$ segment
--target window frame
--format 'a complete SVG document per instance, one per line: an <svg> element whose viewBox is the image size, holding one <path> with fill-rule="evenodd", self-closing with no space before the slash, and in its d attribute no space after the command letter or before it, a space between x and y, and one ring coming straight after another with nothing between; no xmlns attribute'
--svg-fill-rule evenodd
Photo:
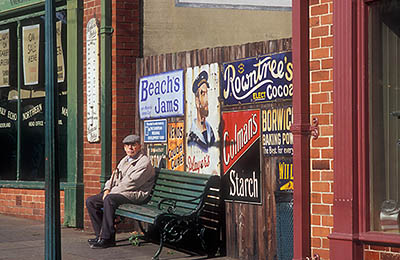
<svg viewBox="0 0 400 260"><path fill-rule="evenodd" d="M17 169L15 173L16 179L14 180L0 180L0 188L10 188L33 189L45 189L45 180L25 180L21 179L20 172L21 168L19 165L21 160L21 156L17 150ZM4 20L0 20L0 24L4 25L15 22L15 23L20 24L20 29L17 28L16 32L22 37L22 31L18 33L18 30L22 30L23 25L21 24L31 18L39 18L45 14L45 10L38 11L35 8L33 12L29 12L30 9L25 8L21 8L18 12L9 12L16 15L11 16L7 13L0 16L5 18ZM67 2L58 1L59 6L55 8L57 12L63 11L67 14L68 10L67 6ZM23 76L23 72L21 68L20 72L17 68L18 76L17 74L17 79L19 78L20 82L17 83L17 89L24 88ZM65 180L59 183L61 184L60 189L63 190L66 185L68 181L68 172L66 172ZM64 50L64 54L66 57L67 49L67 41L66 40L63 50ZM21 139L19 136L17 139L17 147L21 145ZM23 112L18 109L19 116L17 122L22 119L20 115ZM17 60L22 58L22 52L17 56ZM64 65L67 70L68 59L67 59ZM62 83L69 85L66 76L64 80L68 83ZM41 29L42 31L44 28L42 24ZM22 98L17 102L21 103ZM21 131L20 127L18 127L18 131ZM42 79L43 83L44 85L44 79ZM64 32L66 35L68 34ZM18 39L18 41L22 39ZM22 63L22 59L20 62ZM21 106L20 104L17 106Z"/></svg>
<svg viewBox="0 0 400 260"><path fill-rule="evenodd" d="M382 0L359 0L359 4L357 10L357 20L358 22L356 34L357 42L357 59L359 66L357 66L357 92L359 93L356 107L358 110L358 125L357 134L358 162L357 160L359 181L358 186L360 198L359 201L359 240L368 243L375 243L400 246L400 233L387 233L379 231L372 231L370 228L370 174L369 164L370 160L369 155L369 95L369 54L369 38L368 29L369 17L368 12L370 4L379 2Z"/></svg>

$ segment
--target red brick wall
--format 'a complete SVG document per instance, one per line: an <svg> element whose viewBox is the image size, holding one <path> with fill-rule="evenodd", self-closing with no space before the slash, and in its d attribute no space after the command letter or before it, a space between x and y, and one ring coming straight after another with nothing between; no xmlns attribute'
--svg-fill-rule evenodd
<svg viewBox="0 0 400 260"><path fill-rule="evenodd" d="M85 0L84 3L83 30L83 100L83 167L84 179L83 177L85 200L89 196L96 194L100 191L101 160L101 143L89 143L87 140L87 126L86 115L87 111L86 100L86 34L86 27L89 20L93 18L97 18L97 22L100 30L101 4L101 0ZM85 206L84 217L84 227L87 228L87 227L91 228L90 222ZM100 44L100 36L99 38L99 46Z"/></svg>
<svg viewBox="0 0 400 260"><path fill-rule="evenodd" d="M333 164L333 0L310 0L310 110L311 118L318 118L320 127L320 137L316 140L311 140L311 149L310 153L311 163L311 238L312 256L316 253L320 255L321 259L329 259L329 241L327 237L332 231L333 227L333 218L332 214L333 200L333 177L334 173ZM400 249L396 248L380 246L364 245L364 260L400 260Z"/></svg>
<svg viewBox="0 0 400 260"><path fill-rule="evenodd" d="M115 167L124 154L123 148L121 144L122 139L128 134L134 132L135 125L136 93L135 89L136 83L136 59L140 54L140 11L139 0L118 0L112 2L112 26L114 30L112 37L112 124L111 128L112 136L112 167ZM86 26L88 21L93 17L97 17L100 25L101 9L101 4L100 0L88 0L84 2L83 46L84 48L83 62L84 70L83 74L84 84L84 98L83 125L84 147L83 151L84 155L84 178L85 200L89 196L96 194L100 191L101 158L101 143L88 143L86 137L87 133L86 128L86 36ZM85 228L91 229L90 221L85 208L84 223Z"/></svg>
<svg viewBox="0 0 400 260"><path fill-rule="evenodd" d="M332 30L333 4L333 0L310 0L310 103L310 112L311 118L318 118L320 129L320 137L316 140L312 139L310 152L311 164L311 234L312 238L311 243L313 254L318 253L322 259L329 259L329 241L327 237L332 231L333 223L332 209L333 203L333 94L333 34Z"/></svg>
<svg viewBox="0 0 400 260"><path fill-rule="evenodd" d="M112 46L112 78L113 82L112 117L112 159L113 165L116 165L125 154L121 142L124 137L131 133L135 133L136 93L136 60L140 55L140 46L141 42L140 29L140 0L134 0L128 1L126 0L113 1L112 9L113 13L112 23L115 30L113 35Z"/></svg>
<svg viewBox="0 0 400 260"><path fill-rule="evenodd" d="M364 246L364 260L399 260L400 258L400 249L398 248L379 246L368 245Z"/></svg>
<svg viewBox="0 0 400 260"><path fill-rule="evenodd" d="M45 211L45 191L43 190L19 189L9 188L0 188L0 213L3 214L20 217L37 220L44 221ZM64 192L60 190L60 209L61 223L63 223L64 217Z"/></svg>

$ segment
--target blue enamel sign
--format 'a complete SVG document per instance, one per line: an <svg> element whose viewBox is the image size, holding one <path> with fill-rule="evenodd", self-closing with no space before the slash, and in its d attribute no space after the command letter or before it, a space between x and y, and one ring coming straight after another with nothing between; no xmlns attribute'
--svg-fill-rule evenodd
<svg viewBox="0 0 400 260"><path fill-rule="evenodd" d="M273 55L268 55L251 58L223 64L223 72L221 76L221 95L224 105L232 105L249 103L274 101L280 99L291 99L293 95L293 86L292 82L293 76L292 52L286 52Z"/></svg>
<svg viewBox="0 0 400 260"><path fill-rule="evenodd" d="M150 143L155 142L166 142L167 140L167 123L166 119L163 119L159 120L150 120L144 121L144 142Z"/></svg>
<svg viewBox="0 0 400 260"><path fill-rule="evenodd" d="M177 70L164 73L147 76L140 78L139 87L139 114L141 119L160 118L179 116L184 115L184 91L183 70Z"/></svg>

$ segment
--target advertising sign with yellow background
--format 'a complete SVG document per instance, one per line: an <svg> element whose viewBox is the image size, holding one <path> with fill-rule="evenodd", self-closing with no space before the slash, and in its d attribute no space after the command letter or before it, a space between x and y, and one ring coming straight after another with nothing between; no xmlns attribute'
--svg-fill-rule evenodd
<svg viewBox="0 0 400 260"><path fill-rule="evenodd" d="M180 171L184 171L184 121L180 122L172 122L168 124L168 160L167 165L168 169L173 170Z"/></svg>
<svg viewBox="0 0 400 260"><path fill-rule="evenodd" d="M293 164L292 159L288 160L279 160L277 163L277 168L278 190L282 191L286 191L293 190L293 179L294 181L293 174Z"/></svg>

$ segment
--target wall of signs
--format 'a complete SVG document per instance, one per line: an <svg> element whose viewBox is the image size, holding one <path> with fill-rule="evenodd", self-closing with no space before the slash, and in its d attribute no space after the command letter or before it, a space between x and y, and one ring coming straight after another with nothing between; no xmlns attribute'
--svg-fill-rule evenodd
<svg viewBox="0 0 400 260"><path fill-rule="evenodd" d="M221 191L225 200L234 202L262 204L263 178L266 174L264 164L273 165L267 169L276 172L275 190L292 190L293 184L291 157L293 153L293 137L290 129L293 122L293 112L291 101L293 94L293 68L291 51L270 55L264 55L221 64L215 63L141 77L139 81L139 113L143 139L154 166L180 171L187 171L196 174L215 174L221 176Z"/></svg>

